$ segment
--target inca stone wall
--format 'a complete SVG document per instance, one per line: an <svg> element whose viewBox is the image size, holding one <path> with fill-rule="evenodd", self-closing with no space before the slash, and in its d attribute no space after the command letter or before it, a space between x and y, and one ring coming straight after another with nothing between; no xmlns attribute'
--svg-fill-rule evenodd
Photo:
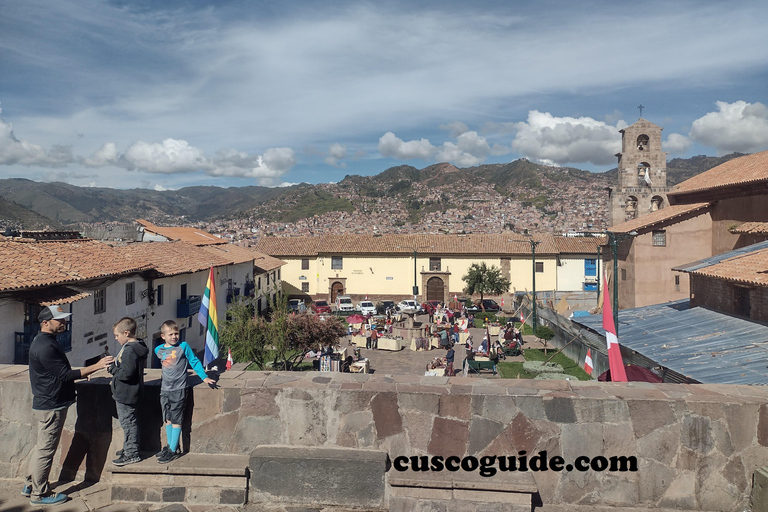
<svg viewBox="0 0 768 512"><path fill-rule="evenodd" d="M524 450L531 456L543 450L572 462L578 456L637 456L639 472L531 472L543 505L571 504L570 510L593 510L599 507L638 507L692 510L743 510L748 502L753 472L768 463L768 388L753 386L691 385L524 380L308 373L233 372L222 376L219 390L196 385L184 442L191 452L249 454L259 445L284 445L314 447L347 447L385 451L392 460L401 455L513 456ZM80 402L71 408L52 476L103 477L103 467L121 445L123 436L113 412L107 378L96 378L79 385ZM0 368L0 478L19 478L25 474L27 457L34 443L27 367L10 365ZM150 369L143 413L143 448L150 452L161 447L157 372ZM386 478L408 476L390 469Z"/></svg>

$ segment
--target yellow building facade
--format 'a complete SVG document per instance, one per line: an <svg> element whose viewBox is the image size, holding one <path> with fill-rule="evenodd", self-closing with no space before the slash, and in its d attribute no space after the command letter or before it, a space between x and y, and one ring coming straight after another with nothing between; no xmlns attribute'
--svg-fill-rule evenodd
<svg viewBox="0 0 768 512"><path fill-rule="evenodd" d="M352 235L317 237L264 237L258 243L256 249L286 262L282 269L283 291L292 296L301 296L333 302L337 295L350 295L355 303L367 296L372 300L399 300L414 296L414 286L418 287L418 300L449 300L455 295L462 296L466 283L463 279L472 264L482 264L499 267L503 276L511 281L510 293L531 291L533 287L534 264L530 238L512 233L481 235ZM556 290L559 254L556 237L549 235L537 235L535 278L536 290Z"/></svg>

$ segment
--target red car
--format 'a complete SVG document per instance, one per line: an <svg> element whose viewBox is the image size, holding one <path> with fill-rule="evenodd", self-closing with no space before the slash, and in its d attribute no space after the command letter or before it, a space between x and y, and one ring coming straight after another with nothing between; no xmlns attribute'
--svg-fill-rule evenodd
<svg viewBox="0 0 768 512"><path fill-rule="evenodd" d="M326 302L328 301L316 301L314 304L314 309L316 314L330 314L331 312L331 306Z"/></svg>
<svg viewBox="0 0 768 512"><path fill-rule="evenodd" d="M433 314L439 303L440 304L442 303L441 302L437 300L432 300L422 303L422 308L426 314Z"/></svg>

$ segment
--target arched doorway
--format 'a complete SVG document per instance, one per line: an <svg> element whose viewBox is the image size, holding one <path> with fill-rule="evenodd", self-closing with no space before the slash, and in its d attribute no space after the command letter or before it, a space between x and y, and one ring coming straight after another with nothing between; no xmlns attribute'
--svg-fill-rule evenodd
<svg viewBox="0 0 768 512"><path fill-rule="evenodd" d="M439 277L431 277L427 282L427 294L426 292L427 301L436 300L444 302L444 284L443 280Z"/></svg>
<svg viewBox="0 0 768 512"><path fill-rule="evenodd" d="M336 301L337 295L343 295L344 293L344 285L340 282L335 282L332 284L331 291L331 301L332 303Z"/></svg>

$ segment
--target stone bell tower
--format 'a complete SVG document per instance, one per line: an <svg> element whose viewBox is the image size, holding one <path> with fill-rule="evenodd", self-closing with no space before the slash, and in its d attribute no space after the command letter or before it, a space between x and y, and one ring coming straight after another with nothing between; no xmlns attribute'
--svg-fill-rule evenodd
<svg viewBox="0 0 768 512"><path fill-rule="evenodd" d="M666 153L661 150L661 134L662 128L640 117L637 122L620 131L622 135L622 151L616 155L618 159L618 186L609 189L610 214L609 225L613 226L668 206L667 198Z"/></svg>

